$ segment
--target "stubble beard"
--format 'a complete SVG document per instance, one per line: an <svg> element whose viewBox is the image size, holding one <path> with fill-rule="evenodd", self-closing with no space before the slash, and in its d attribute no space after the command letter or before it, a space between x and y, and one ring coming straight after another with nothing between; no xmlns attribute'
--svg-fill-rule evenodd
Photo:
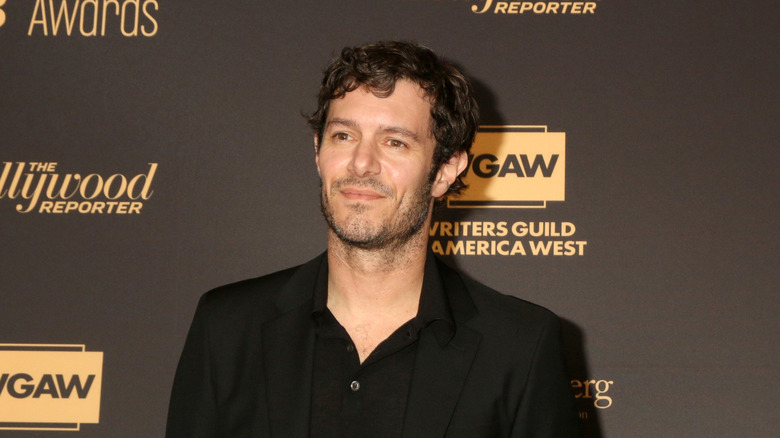
<svg viewBox="0 0 780 438"><path fill-rule="evenodd" d="M370 225L359 216L369 208L361 203L349 207L357 217L346 223L340 223L335 220L333 208L323 188L321 195L321 210L329 228L338 239L348 246L364 250L377 250L399 248L407 243L420 233L428 218L431 207L431 190L436 171L432 171L424 183L416 191L407 206L402 205L398 215L384 220L380 225ZM372 188L384 194L392 194L392 190L383 185L373 178L345 178L334 183L331 191L343 185L354 185Z"/></svg>

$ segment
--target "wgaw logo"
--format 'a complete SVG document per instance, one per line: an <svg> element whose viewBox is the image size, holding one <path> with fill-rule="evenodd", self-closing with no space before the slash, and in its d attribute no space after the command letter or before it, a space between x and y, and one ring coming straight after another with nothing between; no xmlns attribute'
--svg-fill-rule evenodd
<svg viewBox="0 0 780 438"><path fill-rule="evenodd" d="M4 344L0 344L0 430L80 430L80 423L98 423L101 392L103 352L87 352L84 345Z"/></svg>
<svg viewBox="0 0 780 438"><path fill-rule="evenodd" d="M2 27L4 24L6 20L6 16L4 11L1 9L0 8L0 27ZM0 7L1 8L5 5L6 0L0 0Z"/></svg>
<svg viewBox="0 0 780 438"><path fill-rule="evenodd" d="M565 132L548 132L546 126L512 126L481 126L469 157L469 163L464 180L470 187L457 199L448 200L448 208L545 208L548 201L565 201Z"/></svg>

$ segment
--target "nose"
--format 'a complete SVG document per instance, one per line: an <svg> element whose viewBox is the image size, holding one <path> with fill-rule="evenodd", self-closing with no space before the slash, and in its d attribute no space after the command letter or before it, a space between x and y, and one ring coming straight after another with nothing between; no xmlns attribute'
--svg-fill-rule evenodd
<svg viewBox="0 0 780 438"><path fill-rule="evenodd" d="M348 170L356 176L363 177L377 175L380 171L381 167L378 155L379 152L374 142L364 139L362 139L354 148L352 152L352 156L350 161Z"/></svg>

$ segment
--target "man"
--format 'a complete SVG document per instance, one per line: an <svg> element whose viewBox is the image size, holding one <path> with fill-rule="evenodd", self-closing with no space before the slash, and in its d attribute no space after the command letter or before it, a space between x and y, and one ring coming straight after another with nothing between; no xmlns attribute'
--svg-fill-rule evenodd
<svg viewBox="0 0 780 438"><path fill-rule="evenodd" d="M516 298L505 296L465 278L439 262L426 248L434 200L459 191L478 123L478 111L468 82L458 70L421 45L405 42L386 42L344 49L325 72L317 110L308 120L314 131L315 159L322 183L321 208L329 227L327 252L302 266L215 289L201 298L176 374L168 421L167 438L262 437L421 437L575 437L577 426L560 349L558 319L549 311Z"/></svg>

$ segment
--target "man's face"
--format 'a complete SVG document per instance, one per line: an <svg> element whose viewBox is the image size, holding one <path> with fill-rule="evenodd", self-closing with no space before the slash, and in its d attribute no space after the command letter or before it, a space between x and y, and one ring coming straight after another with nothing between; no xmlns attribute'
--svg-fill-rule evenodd
<svg viewBox="0 0 780 438"><path fill-rule="evenodd" d="M430 105L419 86L409 81L399 80L390 96L383 98L377 97L365 88L359 88L331 102L316 160L322 183L322 210L332 232L347 244L367 249L385 248L403 244L420 231L427 219L433 197L444 193L436 182L437 174L431 171L435 144L431 131Z"/></svg>

